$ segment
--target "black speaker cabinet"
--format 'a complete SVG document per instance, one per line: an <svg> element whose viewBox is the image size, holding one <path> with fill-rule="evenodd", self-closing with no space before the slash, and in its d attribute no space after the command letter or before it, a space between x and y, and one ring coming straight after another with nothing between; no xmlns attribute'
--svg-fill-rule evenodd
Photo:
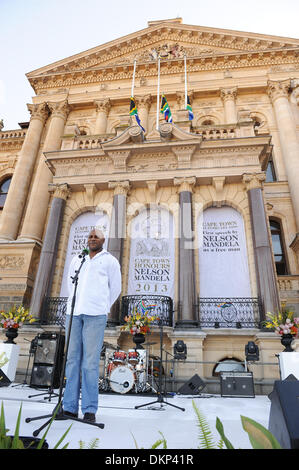
<svg viewBox="0 0 299 470"><path fill-rule="evenodd" d="M224 397L244 397L251 398L255 397L253 378L252 372L223 372L220 374L221 396Z"/></svg>
<svg viewBox="0 0 299 470"><path fill-rule="evenodd" d="M53 332L54 333L48 332L50 333L43 333L37 336L37 345L34 357L34 363L37 364L41 363L42 364L54 364L58 361L56 360L63 355L63 352L65 340L65 336L61 334Z"/></svg>
<svg viewBox="0 0 299 470"><path fill-rule="evenodd" d="M35 353L30 382L30 386L44 388L46 387L59 388L60 382L60 378L62 371L64 348L65 340L65 336L59 333L53 332L54 333L49 332L38 335L37 340L37 347Z"/></svg>
<svg viewBox="0 0 299 470"><path fill-rule="evenodd" d="M11 382L4 372L3 372L1 368L0 371L0 387L6 386L10 385Z"/></svg>
<svg viewBox="0 0 299 470"><path fill-rule="evenodd" d="M271 403L269 422L268 430L273 434L284 449L299 449L299 380L286 380L280 381L275 381L273 390L269 396Z"/></svg>
<svg viewBox="0 0 299 470"><path fill-rule="evenodd" d="M203 390L206 385L204 381L196 374L191 378L181 387L180 388L177 393L181 394L190 395L194 395L199 393Z"/></svg>
<svg viewBox="0 0 299 470"><path fill-rule="evenodd" d="M54 367L54 365L40 364L34 364L32 369L30 386L35 387L47 388L46 387L58 388L60 383L60 377L57 368Z"/></svg>

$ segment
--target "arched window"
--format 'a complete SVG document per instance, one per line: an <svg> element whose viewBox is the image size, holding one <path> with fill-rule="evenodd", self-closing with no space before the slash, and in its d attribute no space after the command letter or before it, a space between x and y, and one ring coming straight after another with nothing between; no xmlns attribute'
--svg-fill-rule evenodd
<svg viewBox="0 0 299 470"><path fill-rule="evenodd" d="M276 271L278 275L284 275L288 274L288 272L285 251L283 237L281 228L281 224L276 220L270 219L270 226L272 241L272 245L276 267Z"/></svg>
<svg viewBox="0 0 299 470"><path fill-rule="evenodd" d="M3 209L6 199L11 181L11 177L10 177L6 179L0 184L0 209Z"/></svg>
<svg viewBox="0 0 299 470"><path fill-rule="evenodd" d="M214 367L212 375L215 376L219 376L221 372L244 372L245 368L244 364L237 359L233 358L226 358L221 361Z"/></svg>

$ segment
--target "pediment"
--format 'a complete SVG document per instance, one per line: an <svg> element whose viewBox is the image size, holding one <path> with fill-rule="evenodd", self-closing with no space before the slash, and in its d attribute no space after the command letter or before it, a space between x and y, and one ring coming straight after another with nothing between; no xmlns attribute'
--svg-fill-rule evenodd
<svg viewBox="0 0 299 470"><path fill-rule="evenodd" d="M27 76L30 81L38 77L48 77L54 75L91 71L109 67L126 66L132 66L134 59L143 64L155 63L159 54L162 61L183 59L184 55L191 59L201 57L215 57L225 54L232 54L248 52L258 52L281 49L299 48L299 40L273 36L235 31L182 24L179 19L150 22L147 28L83 52L28 73Z"/></svg>

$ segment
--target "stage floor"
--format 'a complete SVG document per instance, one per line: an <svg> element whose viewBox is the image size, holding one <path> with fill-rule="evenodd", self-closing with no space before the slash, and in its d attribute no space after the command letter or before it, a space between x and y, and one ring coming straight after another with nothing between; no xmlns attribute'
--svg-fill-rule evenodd
<svg viewBox="0 0 299 470"><path fill-rule="evenodd" d="M240 414L255 420L267 428L268 424L271 402L267 396L258 396L251 398L222 397L218 395L203 394L199 395L178 395L166 398L165 402L185 409L185 412L166 404L154 403L138 409L134 407L156 401L157 396L152 394L146 396L109 393L99 395L99 408L96 416L97 422L104 424L104 430L91 425L70 420L62 421L55 420L52 425L46 438L49 448L53 448L68 427L73 424L63 443L69 443L68 449L78 449L80 439L87 448L93 439L99 438L97 449L136 449L136 442L139 449L150 449L155 442L161 438L160 431L164 436L167 442L167 449L197 449L199 445L198 437L199 433L196 416L192 404L193 400L200 411L204 416L213 434L215 442L219 441L220 437L215 427L217 416L222 421L226 435L236 449L252 449L247 433L242 428ZM22 402L22 414L20 432L21 436L33 436L33 432L46 422L48 418L43 418L26 423L25 419L51 414L58 399L52 395L50 402L47 395L38 395L45 390L31 388L27 385L13 383L8 386L0 387L0 402L4 404L6 427L10 430L9 434L14 434L17 416ZM42 437L45 429L38 434L38 438Z"/></svg>

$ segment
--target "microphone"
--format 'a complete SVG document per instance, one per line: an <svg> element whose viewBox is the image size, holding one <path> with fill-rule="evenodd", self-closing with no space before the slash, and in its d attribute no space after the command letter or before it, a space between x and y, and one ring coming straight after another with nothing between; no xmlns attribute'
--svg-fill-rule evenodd
<svg viewBox="0 0 299 470"><path fill-rule="evenodd" d="M89 250L86 248L84 248L79 256L79 258L83 258L84 257L88 254L89 254Z"/></svg>

